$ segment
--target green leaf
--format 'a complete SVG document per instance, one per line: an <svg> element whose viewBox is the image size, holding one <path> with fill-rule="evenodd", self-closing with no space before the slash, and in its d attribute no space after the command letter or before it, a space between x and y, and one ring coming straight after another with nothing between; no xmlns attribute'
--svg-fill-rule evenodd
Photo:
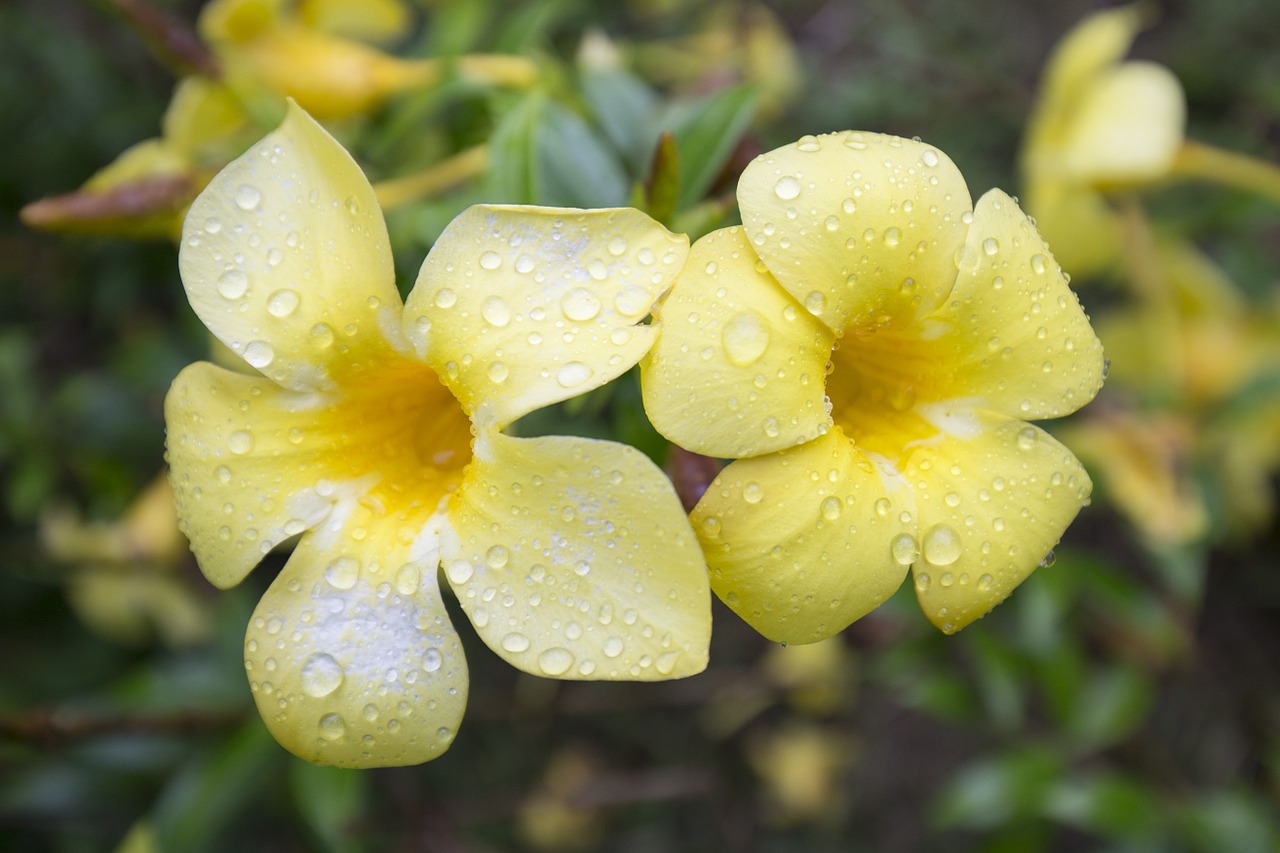
<svg viewBox="0 0 1280 853"><path fill-rule="evenodd" d="M660 131L669 130L674 133L680 154L683 177L678 209L683 209L701 200L721 173L755 113L759 95L753 87L740 85L697 100L674 102L657 116L649 138L655 141Z"/></svg>
<svg viewBox="0 0 1280 853"><path fill-rule="evenodd" d="M937 803L937 819L944 826L960 826L977 829L1001 827L1013 821L1024 820L1040 813L1045 799L1056 779L1062 772L1061 760L1050 752L1029 747L1019 751L1011 751L995 758L974 763L961 771L943 792Z"/></svg>
<svg viewBox="0 0 1280 853"><path fill-rule="evenodd" d="M536 143L537 127L547 99L544 93L536 91L514 99L504 97L499 99L497 112L502 116L490 139L490 160L489 181L492 201L519 204L531 204L537 201L536 173L537 169Z"/></svg>
<svg viewBox="0 0 1280 853"><path fill-rule="evenodd" d="M352 827L366 809L369 789L368 774L362 771L319 766L299 759L291 762L289 770L289 782L294 802L303 820L322 842L326 849L334 851L357 851L364 848L353 835Z"/></svg>
<svg viewBox="0 0 1280 853"><path fill-rule="evenodd" d="M1065 719L1067 729L1074 733L1076 742L1082 745L1103 746L1115 743L1130 734L1145 718L1153 699L1154 687L1143 673L1129 666L1114 665L1093 674L1086 682L1073 711Z"/></svg>
<svg viewBox="0 0 1280 853"><path fill-rule="evenodd" d="M628 197L629 181L614 154L595 131L576 113L555 101L547 101L535 130L539 170L535 174L538 204L585 208L604 208L624 205Z"/></svg>
<svg viewBox="0 0 1280 853"><path fill-rule="evenodd" d="M634 177L642 179L648 166L655 139L652 129L654 115L658 105L658 98L652 89L640 79L622 69L585 69L580 76L580 87L587 103L606 138L622 154Z"/></svg>

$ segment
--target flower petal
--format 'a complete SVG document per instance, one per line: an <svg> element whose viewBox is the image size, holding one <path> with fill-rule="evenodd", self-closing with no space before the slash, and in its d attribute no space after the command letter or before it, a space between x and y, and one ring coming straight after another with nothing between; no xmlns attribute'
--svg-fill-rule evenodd
<svg viewBox="0 0 1280 853"><path fill-rule="evenodd" d="M345 150L300 108L291 104L283 125L221 171L192 205L185 223L179 261L183 282L194 310L214 334L251 365L284 387L302 390L331 388L336 371L357 372L382 359L392 348L405 349L387 339L399 337L400 304L385 225L369 182Z"/></svg>
<svg viewBox="0 0 1280 853"><path fill-rule="evenodd" d="M920 554L913 567L917 596L926 616L941 630L950 634L986 614L1031 573L1055 545L1088 498L1093 484L1073 453L1044 431L1019 420L983 412L939 405L931 414L942 429L936 438L922 443L907 465L905 476L914 489L918 514Z"/></svg>
<svg viewBox="0 0 1280 853"><path fill-rule="evenodd" d="M301 453L289 434L302 418L290 407L297 397L262 378L243 375L203 362L191 365L177 376L166 398L167 453L176 504L182 528L205 575L215 585L224 588L237 584L276 544L314 525L330 511L331 501L314 490L315 481L298 476Z"/></svg>
<svg viewBox="0 0 1280 853"><path fill-rule="evenodd" d="M662 323L657 343L641 363L645 409L657 430L688 450L717 457L743 457L774 451L814 439L831 425L824 394L825 369L834 343L833 333L802 310L757 260L742 229L735 227L711 233L693 244L689 261L656 316Z"/></svg>
<svg viewBox="0 0 1280 853"><path fill-rule="evenodd" d="M793 643L815 642L834 635L887 599L901 584L912 558L913 504L909 488L891 473L875 465L837 429L805 445L775 454L732 462L713 482L691 516L707 557L713 591L731 608L768 639Z"/></svg>
<svg viewBox="0 0 1280 853"><path fill-rule="evenodd" d="M450 745L465 709L468 679L461 643L445 609L438 584L438 537L425 536L406 544L396 525L374 520L360 507L347 518L307 534L257 607L245 637L245 666L259 711L275 738L294 754L313 762L351 768L414 764L436 757ZM355 539L358 526L365 531L363 539Z"/></svg>
<svg viewBox="0 0 1280 853"><path fill-rule="evenodd" d="M1023 418L1049 418L1068 414L1090 401L1102 386L1104 363L1102 347L1078 301L1042 238L1014 200L996 188L979 199L966 243L958 256L960 268L950 300L924 323L938 363L958 365L949 388L954 397L973 397L986 408Z"/></svg>
<svg viewBox="0 0 1280 853"><path fill-rule="evenodd" d="M738 198L745 229L758 255L786 290L837 333L854 325L881 325L884 318L909 317L936 307L946 296L955 277L954 254L964 241L971 198L961 174L945 154L923 143L880 134L851 132L802 139L799 143L761 155L746 167L738 186Z"/></svg>
<svg viewBox="0 0 1280 853"><path fill-rule="evenodd" d="M1064 171L1080 180L1098 183L1147 181L1160 178L1169 171L1184 139L1186 112L1185 100L1180 83L1168 68L1149 62L1127 62L1100 76L1081 103L1063 145L1062 154Z"/></svg>
<svg viewBox="0 0 1280 853"><path fill-rule="evenodd" d="M1143 11L1137 3L1126 6L1103 10L1086 16L1068 33L1054 49L1046 66L1044 84L1043 106L1046 112L1051 105L1054 113L1070 109L1097 75L1124 57L1143 24Z"/></svg>
<svg viewBox="0 0 1280 853"><path fill-rule="evenodd" d="M527 207L472 206L447 227L427 257L406 306L405 328L419 350L471 414L486 405L486 421L502 428L530 411L597 388L631 368L651 346L655 330L640 324L681 267L688 252L688 237L672 234L641 212L630 209L588 211Z"/></svg>
<svg viewBox="0 0 1280 853"><path fill-rule="evenodd" d="M445 573L482 639L515 667L534 674L566 679L655 680L688 676L706 668L710 630L710 596L702 557L687 519L668 481L646 456L625 445L574 437L516 438L485 431L477 438L475 461L447 514L456 537L446 536L441 546Z"/></svg>

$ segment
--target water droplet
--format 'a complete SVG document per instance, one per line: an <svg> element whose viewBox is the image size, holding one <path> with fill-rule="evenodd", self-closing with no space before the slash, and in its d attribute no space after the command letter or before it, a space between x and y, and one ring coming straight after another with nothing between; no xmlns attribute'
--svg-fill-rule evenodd
<svg viewBox="0 0 1280 853"><path fill-rule="evenodd" d="M344 201L344 206L349 215L356 215L359 211L359 204L355 198L349 196Z"/></svg>
<svg viewBox="0 0 1280 853"><path fill-rule="evenodd" d="M1056 561L1056 554L1054 550L1050 550L1042 560L1038 564L1040 568L1048 568L1053 566Z"/></svg>
<svg viewBox="0 0 1280 853"><path fill-rule="evenodd" d="M471 579L474 573L474 568L471 563L465 560L455 560L446 567L446 575L448 579L452 584L459 585L464 584Z"/></svg>
<svg viewBox="0 0 1280 853"><path fill-rule="evenodd" d="M264 341L252 341L245 346L244 359L252 366L260 369L266 367L273 361L275 353L272 347Z"/></svg>
<svg viewBox="0 0 1280 853"><path fill-rule="evenodd" d="M552 647L542 652L538 658L538 665L542 672L549 676L558 676L567 671L573 664L575 659L572 653L565 649L557 647Z"/></svg>
<svg viewBox="0 0 1280 853"><path fill-rule="evenodd" d="M815 137L811 135L805 135L796 144L797 149L801 151L810 153L819 151L821 147L820 141Z"/></svg>
<svg viewBox="0 0 1280 853"><path fill-rule="evenodd" d="M268 298L267 309L270 314L278 318L283 318L292 314L298 307L300 303L300 295L295 291L287 288L274 291Z"/></svg>
<svg viewBox="0 0 1280 853"><path fill-rule="evenodd" d="M239 455L245 454L251 451L254 445L254 440L252 436L249 432L241 430L233 432L229 435L227 441L228 447L232 453Z"/></svg>
<svg viewBox="0 0 1280 853"><path fill-rule="evenodd" d="M906 566L914 562L918 552L918 547L915 539L910 533L900 533L891 540L890 546L892 559L900 565Z"/></svg>
<svg viewBox="0 0 1280 853"><path fill-rule="evenodd" d="M570 290L562 297L561 304L562 311L568 319L578 322L588 321L596 317L601 309L601 303L598 297L591 291L585 288L578 287Z"/></svg>
<svg viewBox="0 0 1280 853"><path fill-rule="evenodd" d="M334 692L341 684L344 678L344 673L340 664L330 654L318 653L310 657L303 666L301 672L302 689L309 695L316 698L324 697Z"/></svg>
<svg viewBox="0 0 1280 853"><path fill-rule="evenodd" d="M239 208L246 211L250 211L255 209L259 206L262 197L260 191L256 188L250 185L245 184L240 186L234 193L234 201Z"/></svg>
<svg viewBox="0 0 1280 853"><path fill-rule="evenodd" d="M883 241L887 247L896 247L901 241L902 233L900 229L896 227L890 227L884 231Z"/></svg>
<svg viewBox="0 0 1280 853"><path fill-rule="evenodd" d="M216 234L220 232L222 228L221 222L217 218L209 217L204 224L205 231L209 234Z"/></svg>
<svg viewBox="0 0 1280 853"><path fill-rule="evenodd" d="M440 308L445 309L452 307L457 302L457 297L454 291L449 288L443 288L436 293L434 300L435 305Z"/></svg>
<svg viewBox="0 0 1280 853"><path fill-rule="evenodd" d="M509 374L509 370L503 362L494 361L488 369L488 375L491 381L498 383L505 381Z"/></svg>
<svg viewBox="0 0 1280 853"><path fill-rule="evenodd" d="M921 160L925 166L932 168L937 166L939 162L938 154L933 149L926 149L921 156Z"/></svg>
<svg viewBox="0 0 1280 853"><path fill-rule="evenodd" d="M506 566L508 562L510 554L509 550L505 546L499 545L494 545L487 550L485 558L486 565L493 569L500 569Z"/></svg>
<svg viewBox="0 0 1280 853"><path fill-rule="evenodd" d="M608 276L608 268L602 260L598 259L594 259L587 264L587 272L592 278L598 281L604 281Z"/></svg>
<svg viewBox="0 0 1280 853"><path fill-rule="evenodd" d="M777 419L773 417L767 417L762 424L765 435L771 438L776 438L780 433L780 425Z"/></svg>
<svg viewBox="0 0 1280 853"><path fill-rule="evenodd" d="M419 588L421 580L421 571L418 565L410 563L403 566L397 574L395 582L397 590L402 595L413 595Z"/></svg>
<svg viewBox="0 0 1280 853"><path fill-rule="evenodd" d="M530 646L530 641L528 637L521 633L517 632L512 632L504 636L501 641L502 648L511 653L520 653L526 651Z"/></svg>
<svg viewBox="0 0 1280 853"><path fill-rule="evenodd" d="M928 530L924 536L923 543L923 552L925 560L931 564L939 566L950 565L960 558L961 550L961 538L951 527L938 523Z"/></svg>
<svg viewBox="0 0 1280 853"><path fill-rule="evenodd" d="M219 294L227 299L238 299L244 295L248 287L248 276L239 269L232 269L224 272L218 279L216 283L216 288Z"/></svg>
<svg viewBox="0 0 1280 853"><path fill-rule="evenodd" d="M603 645L603 651L607 658L615 658L621 654L624 648L623 640L615 636L610 636L605 641Z"/></svg>
<svg viewBox="0 0 1280 853"><path fill-rule="evenodd" d="M793 200L801 193L801 186L798 180L793 176L788 175L780 178L776 183L774 188L776 196L783 200Z"/></svg>
<svg viewBox="0 0 1280 853"><path fill-rule="evenodd" d="M835 521L841 515L842 507L842 503L840 499L834 496L828 496L821 502L821 513L824 519L831 521Z"/></svg>
<svg viewBox="0 0 1280 853"><path fill-rule="evenodd" d="M616 309L622 315L628 317L634 317L642 315L648 312L652 304L652 300L649 293L639 286L629 285L617 293L614 299Z"/></svg>
<svg viewBox="0 0 1280 853"><path fill-rule="evenodd" d="M501 258L499 254L493 251L486 251L480 255L479 264L483 269L492 271L498 269L501 265Z"/></svg>
<svg viewBox="0 0 1280 853"><path fill-rule="evenodd" d="M351 589L357 582L360 571L360 563L352 557L343 556L335 559L328 565L325 571L325 580L336 589L345 590Z"/></svg>
<svg viewBox="0 0 1280 853"><path fill-rule="evenodd" d="M763 497L763 489L758 482L750 482L742 489L742 497L747 503L754 504L759 503Z"/></svg>
<svg viewBox="0 0 1280 853"><path fill-rule="evenodd" d="M557 381L563 388L571 388L580 385L593 375L593 369L581 362L573 361L561 366L557 372Z"/></svg>
<svg viewBox="0 0 1280 853"><path fill-rule="evenodd" d="M1031 450L1035 445L1037 441L1037 433L1035 429L1029 426L1020 430L1017 439L1018 446L1024 450Z"/></svg>
<svg viewBox="0 0 1280 853"><path fill-rule="evenodd" d="M225 485L230 482L232 475L230 469L225 466L218 466L215 472L220 483Z"/></svg>
<svg viewBox="0 0 1280 853"><path fill-rule="evenodd" d="M999 251L999 242L994 238L985 238L982 244L983 252L988 256L995 256Z"/></svg>
<svg viewBox="0 0 1280 853"><path fill-rule="evenodd" d="M886 498L877 498L875 502L874 507L877 514L882 517L886 516L891 510L891 502Z"/></svg>
<svg viewBox="0 0 1280 853"><path fill-rule="evenodd" d="M988 574L984 574L979 577L977 584L977 589L984 592L988 591L994 586L994 579L992 575Z"/></svg>
<svg viewBox="0 0 1280 853"><path fill-rule="evenodd" d="M497 328L505 327L510 321L511 317L510 310L505 301L500 296L490 296L484 302L481 309L481 313L485 321Z"/></svg>
<svg viewBox="0 0 1280 853"><path fill-rule="evenodd" d="M722 330L722 342L728 360L735 366L744 367L751 365L760 358L768 347L770 336L768 327L753 311L743 311L732 317Z"/></svg>
<svg viewBox="0 0 1280 853"><path fill-rule="evenodd" d="M810 313L816 316L821 314L825 308L826 298L821 292L815 290L807 294L804 300L804 306Z"/></svg>
<svg viewBox="0 0 1280 853"><path fill-rule="evenodd" d="M439 649L435 647L431 647L424 652L422 658L422 667L425 672L430 673L439 670L443 662L443 656Z"/></svg>
<svg viewBox="0 0 1280 853"><path fill-rule="evenodd" d="M338 713L329 713L321 717L319 721L319 728L321 737L329 741L335 741L343 737L346 732L346 727L344 719Z"/></svg>
<svg viewBox="0 0 1280 853"><path fill-rule="evenodd" d="M1030 260L1030 264L1033 271L1038 275L1043 275L1046 271L1046 260L1044 256L1040 254L1034 254Z"/></svg>

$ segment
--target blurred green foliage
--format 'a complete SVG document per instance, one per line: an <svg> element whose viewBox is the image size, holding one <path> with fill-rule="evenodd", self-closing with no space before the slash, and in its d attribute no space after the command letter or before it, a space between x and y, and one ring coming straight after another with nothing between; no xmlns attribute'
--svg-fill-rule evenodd
<svg viewBox="0 0 1280 853"><path fill-rule="evenodd" d="M313 767L280 750L255 715L240 665L243 625L281 557L233 592L214 593L188 561L175 568L213 615L213 640L193 648L123 647L89 632L66 603L61 583L75 567L57 564L40 543L38 523L51 506L76 505L90 518L115 519L162 467L162 395L181 366L205 356L209 344L182 297L172 246L35 234L15 223L22 204L73 188L132 143L155 134L173 81L125 23L104 6L13 0L0 7L0 125L7 133L0 188L0 568L0 848L7 850L511 850L985 850L1262 851L1280 849L1280 528L1275 517L1248 533L1164 547L1141 538L1100 492L1047 566L991 615L952 639L936 634L919 615L909 589L838 637L812 670L768 664L779 654L718 604L710 671L687 681L653 685L544 682L509 670L464 632L473 685L466 728L446 756L424 766L360 772ZM460 80L396 98L385 111L342 132L375 181L413 172L472 145L488 144L491 165L484 177L389 213L400 279L406 287L434 238L456 212L475 200L590 206L638 203L694 236L734 216L728 197L745 157L806 134L854 127L925 138L952 155L977 193L993 185L1016 191L1015 157L1045 52L1094 3L1020 4L997 0L771 4L804 74L799 88L766 112L769 74L698 41L660 82L645 52L746 20L746 6L708 2L423 2L405 56L507 51L535 58L544 79L529 91L491 91ZM1280 8L1266 0L1222 4L1169 3L1135 52L1170 66L1187 87L1193 136L1275 161L1280 150ZM1244 193L1176 186L1149 200L1164 226L1201 243L1252 297L1273 300L1280 285L1280 214ZM614 436L661 458L666 448L644 419L633 376L611 388L527 418L519 429ZM1217 532L1227 528L1210 471L1199 471ZM1104 316L1114 295L1078 281L1086 306ZM1276 398L1275 384L1252 387L1232 405ZM191 23L197 2L156 4ZM602 60L583 47L602 32L612 40Z"/></svg>

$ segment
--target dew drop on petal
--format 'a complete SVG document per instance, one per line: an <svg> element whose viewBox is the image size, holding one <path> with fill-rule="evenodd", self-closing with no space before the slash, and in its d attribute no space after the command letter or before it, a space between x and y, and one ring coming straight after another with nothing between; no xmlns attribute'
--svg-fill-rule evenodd
<svg viewBox="0 0 1280 853"><path fill-rule="evenodd" d="M560 367L556 375L557 381L563 388L572 388L582 384L592 376L593 370L587 365L581 362L574 361L567 363Z"/></svg>
<svg viewBox="0 0 1280 853"><path fill-rule="evenodd" d="M776 183L774 189L776 195L783 200L792 200L798 197L801 191L801 186L796 177L787 175L780 178Z"/></svg>
<svg viewBox="0 0 1280 853"><path fill-rule="evenodd" d="M914 562L918 552L918 547L915 539L910 533L900 533L891 540L890 546L892 559L900 565L907 566Z"/></svg>
<svg viewBox="0 0 1280 853"><path fill-rule="evenodd" d="M520 653L526 651L530 646L530 641L528 637L521 633L517 632L512 632L504 636L501 641L502 648L511 653Z"/></svg>
<svg viewBox="0 0 1280 853"><path fill-rule="evenodd" d="M615 658L621 654L624 648L623 640L615 636L610 636L605 641L602 648L606 657Z"/></svg>
<svg viewBox="0 0 1280 853"><path fill-rule="evenodd" d="M543 673L549 676L558 676L569 670L575 660L573 654L567 650L559 647L553 647L545 650L538 656L538 666Z"/></svg>
<svg viewBox="0 0 1280 853"><path fill-rule="evenodd" d="M261 192L256 188L250 185L246 184L241 186L234 192L234 201L239 208L246 211L250 211L256 209L259 205L261 201Z"/></svg>
<svg viewBox="0 0 1280 853"><path fill-rule="evenodd" d="M561 304L562 311L567 318L576 322L582 322L590 320L597 316L601 308L601 303L598 297L591 291L585 288L579 287L570 290L562 297Z"/></svg>
<svg viewBox="0 0 1280 853"><path fill-rule="evenodd" d="M330 654L318 653L310 657L304 664L301 671L302 688L309 695L316 698L324 697L334 692L341 684L344 678L344 673L340 664Z"/></svg>
<svg viewBox="0 0 1280 853"><path fill-rule="evenodd" d="M254 445L254 440L252 435L246 431L241 430L230 433L227 440L228 447L232 453L239 455L245 454L251 451Z"/></svg>
<svg viewBox="0 0 1280 853"><path fill-rule="evenodd" d="M255 368L261 369L270 365L275 355L273 348L264 341L252 341L246 345L244 355L245 361Z"/></svg>
<svg viewBox="0 0 1280 853"><path fill-rule="evenodd" d="M505 327L510 321L511 317L510 310L505 301L500 296L490 296L484 302L481 309L482 316L486 322L497 328Z"/></svg>
<svg viewBox="0 0 1280 853"><path fill-rule="evenodd" d="M758 503L762 500L764 492L759 483L753 481L745 485L742 491L743 500L750 504L754 504Z"/></svg>
<svg viewBox="0 0 1280 853"><path fill-rule="evenodd" d="M835 521L841 515L842 507L842 502L837 496L827 496L821 503L820 507L823 518L829 521Z"/></svg>
<svg viewBox="0 0 1280 853"><path fill-rule="evenodd" d="M321 737L330 741L335 741L342 738L346 732L346 725L344 720L338 713L329 713L321 717L319 721L319 729Z"/></svg>
<svg viewBox="0 0 1280 853"><path fill-rule="evenodd" d="M746 367L754 363L763 355L769 344L770 334L768 327L764 323L753 311L742 311L732 317L722 330L722 342L727 359L735 366Z"/></svg>
<svg viewBox="0 0 1280 853"><path fill-rule="evenodd" d="M994 238L985 238L982 244L983 252L988 256L995 256L999 251L999 242Z"/></svg>
<svg viewBox="0 0 1280 853"><path fill-rule="evenodd" d="M494 361L488 369L488 375L491 381L498 383L505 381L509 375L509 368L502 362Z"/></svg>
<svg viewBox="0 0 1280 853"><path fill-rule="evenodd" d="M499 254L493 251L486 251L479 257L479 264L483 269L492 271L498 269L501 265L501 258Z"/></svg>
<svg viewBox="0 0 1280 853"><path fill-rule="evenodd" d="M298 293L291 289L286 288L274 291L268 298L267 309L272 316L282 318L289 316L297 309L300 303L300 297Z"/></svg>
<svg viewBox="0 0 1280 853"><path fill-rule="evenodd" d="M443 656L439 649L435 647L431 647L424 652L422 658L422 667L425 672L430 673L439 670L443 662Z"/></svg>
<svg viewBox="0 0 1280 853"><path fill-rule="evenodd" d="M435 305L440 308L445 309L452 307L457 301L456 293L451 288L442 288L435 294L434 301Z"/></svg>
<svg viewBox="0 0 1280 853"><path fill-rule="evenodd" d="M639 286L629 284L617 293L614 298L615 308L620 314L626 317L636 317L648 313L652 304L652 299L649 293Z"/></svg>
<svg viewBox="0 0 1280 853"><path fill-rule="evenodd" d="M418 590L421 580L421 569L415 564L410 563L402 567L396 575L396 588L399 593L406 596L414 594Z"/></svg>
<svg viewBox="0 0 1280 853"><path fill-rule="evenodd" d="M218 279L216 283L216 289L221 296L227 299L238 299L244 295L248 287L248 278L242 270L232 269L224 272Z"/></svg>
<svg viewBox="0 0 1280 853"><path fill-rule="evenodd" d="M1017 439L1018 446L1024 450L1030 450L1035 446L1037 439L1037 434L1035 429L1028 426L1019 431Z"/></svg>
<svg viewBox="0 0 1280 853"><path fill-rule="evenodd" d="M352 557L342 556L332 561L325 570L325 579L334 589L346 590L351 589L357 582L360 571L360 563Z"/></svg>
<svg viewBox="0 0 1280 853"><path fill-rule="evenodd" d="M926 561L932 565L943 566L951 565L959 559L961 552L961 541L959 535L949 526L942 524L936 524L925 533L923 540L923 554Z"/></svg>

